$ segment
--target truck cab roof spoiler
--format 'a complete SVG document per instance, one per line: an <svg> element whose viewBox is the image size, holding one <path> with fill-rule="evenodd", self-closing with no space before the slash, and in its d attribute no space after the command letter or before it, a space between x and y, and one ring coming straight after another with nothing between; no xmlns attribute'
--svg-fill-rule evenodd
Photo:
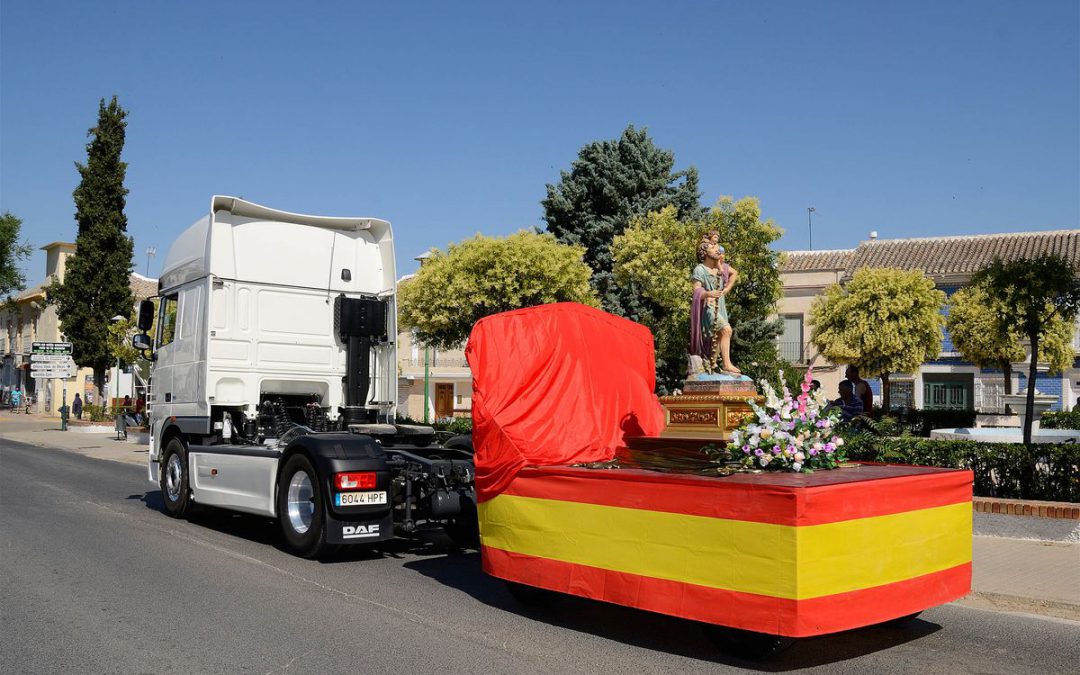
<svg viewBox="0 0 1080 675"><path fill-rule="evenodd" d="M212 196L211 214L225 212L238 216L262 220L301 224L329 229L349 231L369 230L376 225L389 226L388 222L381 219L366 217L334 217L300 214L267 207L235 197L223 195Z"/></svg>

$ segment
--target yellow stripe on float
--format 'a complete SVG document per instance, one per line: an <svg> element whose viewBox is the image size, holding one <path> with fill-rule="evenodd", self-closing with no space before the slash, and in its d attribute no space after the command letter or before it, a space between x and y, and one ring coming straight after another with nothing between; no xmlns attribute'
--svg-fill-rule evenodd
<svg viewBox="0 0 1080 675"><path fill-rule="evenodd" d="M655 578L790 599L804 599L887 584L960 565L971 560L971 506L967 503L884 516L802 527L715 518L510 495L501 495L479 505L483 545L516 553Z"/></svg>

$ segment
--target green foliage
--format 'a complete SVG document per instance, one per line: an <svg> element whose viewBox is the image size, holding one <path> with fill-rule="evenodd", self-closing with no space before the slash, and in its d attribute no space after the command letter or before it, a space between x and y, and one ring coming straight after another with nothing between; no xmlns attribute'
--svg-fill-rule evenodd
<svg viewBox="0 0 1080 675"><path fill-rule="evenodd" d="M129 318L124 320L109 324L108 329L111 350L114 358L119 358L122 364L133 364L141 354L131 345L131 337L136 335L135 322Z"/></svg>
<svg viewBox="0 0 1080 675"><path fill-rule="evenodd" d="M739 272L739 279L727 297L727 305L733 328L732 360L755 381L764 378L773 381L782 364L778 358L775 339L781 329L780 322L769 320L783 291L779 276L780 253L770 247L783 233L771 220L762 220L759 202L755 197L744 197L736 202L730 197L722 197L707 215L694 219L681 218L677 208L670 206L634 219L626 230L614 240L614 274L618 284L638 289L647 308L638 319L652 330L656 339L658 384L666 389L677 387L686 374L691 293L690 274L697 262L696 251L702 235L711 230L718 231L726 252L726 261Z"/></svg>
<svg viewBox="0 0 1080 675"><path fill-rule="evenodd" d="M1042 429L1080 429L1080 406L1070 412L1064 411L1050 411L1043 413L1039 423Z"/></svg>
<svg viewBox="0 0 1080 675"><path fill-rule="evenodd" d="M31 247L25 243L20 243L19 238L22 222L19 218L6 210L0 217L0 296L25 288L25 278L19 266L20 261L28 259L31 253Z"/></svg>
<svg viewBox="0 0 1080 675"><path fill-rule="evenodd" d="M864 435L849 438L845 447L852 460L970 469L974 474L974 491L977 496L1080 502L1080 444L1043 444L1031 445L969 441L938 440L904 437L881 438Z"/></svg>
<svg viewBox="0 0 1080 675"><path fill-rule="evenodd" d="M937 357L940 353L944 318L941 313L946 295L934 287L934 283L920 271L885 268L861 268L846 285L834 284L812 303L810 317L812 331L811 340L825 358L834 363L845 363L857 366L863 377L881 376L883 385L883 408L889 409L889 373L914 373L922 363Z"/></svg>
<svg viewBox="0 0 1080 675"><path fill-rule="evenodd" d="M419 342L440 349L452 349L464 342L476 321L491 314L537 305L568 301L597 306L596 297L589 285L590 269L581 261L584 251L581 247L561 244L551 235L522 231L505 238L478 236L450 246L446 253L438 252L425 262L415 276L399 287L400 320L403 326L415 328Z"/></svg>
<svg viewBox="0 0 1080 675"><path fill-rule="evenodd" d="M903 433L921 437L928 437L933 429L950 428L964 428L975 427L977 412L964 410L933 410L909 409L887 412L875 406L874 413L874 420L865 420L871 426L877 428L880 435L899 435Z"/></svg>
<svg viewBox="0 0 1080 675"><path fill-rule="evenodd" d="M696 168L674 172L674 153L656 146L644 128L638 130L630 124L617 140L594 141L581 148L569 171L561 171L559 184L547 185L547 196L542 202L547 229L562 243L585 247L585 263L593 270L592 285L606 311L640 321L649 308L642 303L638 289L616 283L613 272L612 244L615 237L621 235L632 219L673 205L680 218L694 219L702 214Z"/></svg>
<svg viewBox="0 0 1080 675"><path fill-rule="evenodd" d="M105 406L93 404L86 404L83 408L83 416L81 420L93 422L100 422L111 421L113 413Z"/></svg>
<svg viewBox="0 0 1080 675"><path fill-rule="evenodd" d="M452 435L463 435L472 433L473 426L471 417L454 417L437 421L432 426L438 431L442 431Z"/></svg>
<svg viewBox="0 0 1080 675"><path fill-rule="evenodd" d="M1029 340L1031 356L1027 382L1036 382L1038 362L1042 354L1042 336L1052 321L1060 320L1072 325L1080 311L1080 281L1073 266L1064 258L1052 254L1032 259L1005 262L999 258L973 276L973 284L984 285L989 294L999 300L1009 311L1004 320L1014 322ZM1031 432L1034 419L1034 386L1029 386L1023 436L1025 445L1032 442Z"/></svg>
<svg viewBox="0 0 1080 675"><path fill-rule="evenodd" d="M1002 299L990 295L984 286L971 285L954 293L950 300L950 310L946 325L956 348L966 359L981 367L999 367L1006 371L1011 363L1023 361L1027 355L1021 342L1025 337ZM1056 316L1046 319L1040 337L1041 361L1049 364L1051 373L1059 373L1073 364L1076 355L1072 347L1072 323Z"/></svg>
<svg viewBox="0 0 1080 675"><path fill-rule="evenodd" d="M132 264L133 241L126 233L127 220L124 211L127 190L124 186L126 163L120 160L125 138L126 114L114 97L108 105L101 100L97 125L88 131L92 139L87 146L87 164L76 164L82 180L74 192L78 233L76 240L77 253L67 260L64 283L50 285L48 299L56 304L65 335L73 344L73 356L76 362L93 368L96 382L100 392L106 370L113 359L115 342L109 335L109 321L114 315L130 316L133 302L129 281Z"/></svg>

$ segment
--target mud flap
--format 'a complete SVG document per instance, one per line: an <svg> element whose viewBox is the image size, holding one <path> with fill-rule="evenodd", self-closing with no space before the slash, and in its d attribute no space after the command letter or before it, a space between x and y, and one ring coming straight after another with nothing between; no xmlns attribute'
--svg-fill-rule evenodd
<svg viewBox="0 0 1080 675"><path fill-rule="evenodd" d="M393 513L388 512L384 517L371 520L343 521L337 519L330 513L326 513L326 539L328 543L337 544L368 544L394 538Z"/></svg>

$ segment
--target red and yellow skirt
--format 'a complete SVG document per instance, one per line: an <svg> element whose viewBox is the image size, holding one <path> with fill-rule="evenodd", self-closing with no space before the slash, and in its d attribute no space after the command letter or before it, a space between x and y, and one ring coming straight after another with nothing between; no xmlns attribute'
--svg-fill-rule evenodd
<svg viewBox="0 0 1080 675"><path fill-rule="evenodd" d="M483 569L492 576L533 586L680 617L754 631L796 637L824 634L869 625L910 614L962 597L970 591L972 542L971 472L919 467L866 465L811 474L741 474L719 479L645 471L546 467L523 469L506 491L479 505Z"/></svg>

